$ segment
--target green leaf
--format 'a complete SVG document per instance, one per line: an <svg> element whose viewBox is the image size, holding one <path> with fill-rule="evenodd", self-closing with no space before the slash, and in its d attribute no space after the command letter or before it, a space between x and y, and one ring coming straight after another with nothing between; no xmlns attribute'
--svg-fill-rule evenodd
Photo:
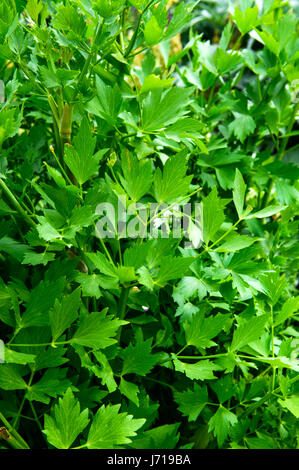
<svg viewBox="0 0 299 470"><path fill-rule="evenodd" d="M282 400L278 400L281 406L288 409L296 418L299 418L299 395L293 395L286 399Z"/></svg>
<svg viewBox="0 0 299 470"><path fill-rule="evenodd" d="M223 208L224 207L223 202L218 196L216 186L212 190L207 197L203 198L203 236L204 242L208 245L210 241L214 239L216 232L218 232L225 219Z"/></svg>
<svg viewBox="0 0 299 470"><path fill-rule="evenodd" d="M30 386L30 387L26 394L26 399L33 401L37 401L46 404L50 402L50 396L55 398L60 395L64 395L66 391L71 385L71 381L65 377L67 372L66 369L52 368L47 370L39 381Z"/></svg>
<svg viewBox="0 0 299 470"><path fill-rule="evenodd" d="M157 76L153 74L150 74L145 77L143 84L140 90L140 94L146 93L153 90L163 88L168 88L172 86L173 82L173 78L166 79L162 79Z"/></svg>
<svg viewBox="0 0 299 470"><path fill-rule="evenodd" d="M22 377L24 374L24 370L22 367L11 364L0 364L0 389L7 390L17 390L26 389L27 385L25 381Z"/></svg>
<svg viewBox="0 0 299 470"><path fill-rule="evenodd" d="M60 302L56 299L53 309L49 313L51 329L52 333L52 341L55 342L70 325L76 320L77 316L78 309L80 304L80 289L76 289L73 293L67 296L63 297L62 302Z"/></svg>
<svg viewBox="0 0 299 470"><path fill-rule="evenodd" d="M70 388L69 388L64 395L51 410L51 415L45 415L45 420L44 431L50 444L59 449L69 449L81 432L85 429L89 422L88 414L88 410L86 409L80 413L80 405L78 400L74 396Z"/></svg>
<svg viewBox="0 0 299 470"><path fill-rule="evenodd" d="M97 377L101 378L102 382L102 384L107 386L109 393L111 393L117 389L117 385L114 379L114 376L113 371L106 356L100 351L94 351L93 353L100 365L100 369L96 369L96 371L91 368L94 372Z"/></svg>
<svg viewBox="0 0 299 470"><path fill-rule="evenodd" d="M159 23L155 15L152 15L149 21L145 24L144 31L144 36L147 43L147 44L151 46L158 43L162 37L163 35L163 30L159 24Z"/></svg>
<svg viewBox="0 0 299 470"><path fill-rule="evenodd" d="M239 218L243 217L242 216L244 205L246 186L243 179L241 172L237 169L236 168L235 176L233 194L233 199Z"/></svg>
<svg viewBox="0 0 299 470"><path fill-rule="evenodd" d="M90 102L87 108L88 111L99 116L103 119L112 127L116 125L122 102L122 97L119 88L116 84L112 87L105 84L97 75L96 80L97 97Z"/></svg>
<svg viewBox="0 0 299 470"><path fill-rule="evenodd" d="M53 307L55 300L61 296L65 283L65 278L61 277L53 282L47 281L41 281L36 287L31 290L29 300L25 311L22 317L21 324L23 328L31 326L45 326L49 324L49 310Z"/></svg>
<svg viewBox="0 0 299 470"><path fill-rule="evenodd" d="M244 35L254 28L259 24L258 13L258 7L256 4L254 7L250 8L250 7L246 8L245 12L243 12L237 7L236 6L234 14L233 18L237 26L243 35Z"/></svg>
<svg viewBox="0 0 299 470"><path fill-rule="evenodd" d="M129 446L135 449L176 449L176 447L180 437L178 430L180 423L171 424L159 426L143 432L141 436L133 440L132 444Z"/></svg>
<svg viewBox="0 0 299 470"><path fill-rule="evenodd" d="M190 321L183 324L186 336L186 341L187 345L192 345L199 349L214 346L216 343L210 340L218 335L221 330L222 330L228 319L228 314L219 314L205 318L203 313L199 312L194 315Z"/></svg>
<svg viewBox="0 0 299 470"><path fill-rule="evenodd" d="M161 286L165 285L168 281L180 278L184 275L189 266L193 263L194 259L191 257L186 258L180 257L165 256L161 261L161 266L157 277L154 281L154 283L161 287Z"/></svg>
<svg viewBox="0 0 299 470"><path fill-rule="evenodd" d="M222 368L208 360L200 360L196 362L192 363L185 363L181 361L173 354L172 355L173 361L176 371L183 373L191 380L212 380L217 378L214 376L213 371L221 369Z"/></svg>
<svg viewBox="0 0 299 470"><path fill-rule="evenodd" d="M284 15L279 19L278 24L278 33L279 51L280 51L285 48L292 39L293 37L295 40L296 36L295 32L296 26L296 18L290 11L288 14Z"/></svg>
<svg viewBox="0 0 299 470"><path fill-rule="evenodd" d="M278 313L275 319L274 326L277 326L283 323L289 318L296 312L298 311L299 307L299 296L295 297L293 297L286 300L281 309Z"/></svg>
<svg viewBox="0 0 299 470"><path fill-rule="evenodd" d="M173 15L165 33L162 40L170 39L171 38L183 30L192 18L192 4L189 6L187 6L183 3L179 3L176 7Z"/></svg>
<svg viewBox="0 0 299 470"><path fill-rule="evenodd" d="M208 401L208 394L206 386L200 387L196 382L193 386L193 391L192 389L182 392L174 391L174 399L179 406L178 407L179 410L183 415L188 417L188 421L194 421L196 420Z"/></svg>
<svg viewBox="0 0 299 470"><path fill-rule="evenodd" d="M118 277L117 272L114 266L109 262L104 254L100 252L95 252L97 253L87 253L88 258L92 261L97 269L102 273L108 276L114 277Z"/></svg>
<svg viewBox="0 0 299 470"><path fill-rule="evenodd" d="M122 168L124 177L121 175L119 175L122 185L132 200L136 202L142 198L149 190L151 186L152 182L152 166L151 161L147 160L148 161L142 160L140 161L133 155L128 156L123 154L122 159Z"/></svg>
<svg viewBox="0 0 299 470"><path fill-rule="evenodd" d="M15 258L19 261L21 261L25 255L30 255L30 248L27 246L18 242L13 239L9 237L3 237L1 238L0 239L0 252L3 252L8 254Z"/></svg>
<svg viewBox="0 0 299 470"><path fill-rule="evenodd" d="M139 407L139 401L138 396L139 390L138 386L132 383L127 381L122 377L120 383L119 388L120 392Z"/></svg>
<svg viewBox="0 0 299 470"><path fill-rule="evenodd" d="M233 335L232 345L231 343L230 351L236 351L242 348L246 345L256 340L258 340L265 330L265 326L267 322L267 318L266 314L261 316L252 318L246 321L242 322L235 331Z"/></svg>
<svg viewBox="0 0 299 470"><path fill-rule="evenodd" d="M220 404L222 404L227 401L233 396L236 394L236 387L233 383L232 377L229 375L227 375L223 377L212 383L211 382L211 387L212 389L216 394L218 398Z"/></svg>
<svg viewBox="0 0 299 470"><path fill-rule="evenodd" d="M142 331L143 330L139 329L136 335L136 341L135 345L131 344L126 348L125 348L121 354L123 361L122 375L133 373L138 375L143 376L147 375L152 369L157 362L157 355L153 355L151 352L152 346L152 339L150 338L145 341L143 339Z"/></svg>
<svg viewBox="0 0 299 470"><path fill-rule="evenodd" d="M262 218L269 217L280 212L284 210L288 206L281 206L271 205L261 210L254 213L252 213L245 217L247 219L258 218Z"/></svg>
<svg viewBox="0 0 299 470"><path fill-rule="evenodd" d="M68 144L65 147L65 162L80 184L81 185L85 183L89 179L99 170L99 162L108 149L103 149L94 154L96 139L93 137L87 118L84 118L81 123L78 134L74 139L74 146Z"/></svg>
<svg viewBox="0 0 299 470"><path fill-rule="evenodd" d="M39 253L27 252L29 253L25 253L24 260L23 258L22 264L28 264L26 265L36 266L41 264L45 266L51 261L55 260L55 253L46 253L48 252Z"/></svg>
<svg viewBox="0 0 299 470"><path fill-rule="evenodd" d="M191 92L190 88L177 88L173 87L166 91L160 89L151 91L142 101L142 130L148 132L153 132L167 128L167 126L175 122L186 114L186 107L188 103L188 99Z"/></svg>
<svg viewBox="0 0 299 470"><path fill-rule="evenodd" d="M59 30L62 30L66 32L72 32L81 38L80 39L84 37L86 30L86 24L83 15L78 12L78 10L69 3L65 5L61 4L58 6L57 13L55 17L53 26Z"/></svg>
<svg viewBox="0 0 299 470"><path fill-rule="evenodd" d="M77 344L90 347L96 349L104 349L116 342L115 336L117 331L120 326L129 323L115 318L111 315L107 315L107 309L105 309L100 312L95 312L88 315L80 322L79 326L74 335L69 342L72 344Z"/></svg>
<svg viewBox="0 0 299 470"><path fill-rule="evenodd" d="M7 364L25 364L34 363L36 358L36 355L23 353L15 351L6 347L4 347L4 362Z"/></svg>
<svg viewBox="0 0 299 470"><path fill-rule="evenodd" d="M234 133L234 134L241 143L243 143L246 138L247 137L255 131L256 125L254 120L251 116L243 114L240 114L236 119L229 124L229 130Z"/></svg>
<svg viewBox="0 0 299 470"><path fill-rule="evenodd" d="M154 182L154 196L159 203L165 202L168 203L172 202L176 199L185 195L188 193L192 177L193 176L186 176L186 158L187 152L183 150L167 160L163 169L163 174L159 168L155 171Z"/></svg>
<svg viewBox="0 0 299 470"><path fill-rule="evenodd" d="M130 443L131 439L130 438L136 435L136 431L145 423L146 419L134 419L133 416L126 413L119 413L120 404L102 406L97 412L93 419L88 436L88 440L86 446L90 449L114 449L118 446Z"/></svg>
<svg viewBox="0 0 299 470"><path fill-rule="evenodd" d="M101 297L102 295L101 291L99 287L101 280L100 275L83 273L78 273L75 278L75 279L80 285L82 289L82 295L86 297L94 297L97 299Z"/></svg>
<svg viewBox="0 0 299 470"><path fill-rule="evenodd" d="M262 283L265 289L265 292L268 296L270 300L270 303L274 306L278 301L287 287L287 283L284 273L281 277L278 272L270 272L262 275L261 278Z"/></svg>
<svg viewBox="0 0 299 470"><path fill-rule="evenodd" d="M230 428L238 422L236 415L231 412L222 406L221 405L209 421L209 432L213 431L214 434L217 438L218 446L221 447L225 441L228 435Z"/></svg>
<svg viewBox="0 0 299 470"><path fill-rule="evenodd" d="M235 252L242 249L249 247L259 239L255 237L251 237L247 235L241 235L237 233L233 232L230 235L225 238L225 242L221 245L214 251L219 252Z"/></svg>

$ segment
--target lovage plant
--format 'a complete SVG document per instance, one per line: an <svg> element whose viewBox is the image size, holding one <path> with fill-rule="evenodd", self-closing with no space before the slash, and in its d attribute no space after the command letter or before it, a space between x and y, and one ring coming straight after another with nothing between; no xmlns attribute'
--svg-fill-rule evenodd
<svg viewBox="0 0 299 470"><path fill-rule="evenodd" d="M283 0L221 2L213 1L117 0L2 0L0 7L0 213L0 424L0 448L179 449L223 448L244 449L289 449L297 447L296 421L299 411L296 315L299 305L296 280L298 269L298 160L296 156L298 128L298 32L296 4Z"/></svg>

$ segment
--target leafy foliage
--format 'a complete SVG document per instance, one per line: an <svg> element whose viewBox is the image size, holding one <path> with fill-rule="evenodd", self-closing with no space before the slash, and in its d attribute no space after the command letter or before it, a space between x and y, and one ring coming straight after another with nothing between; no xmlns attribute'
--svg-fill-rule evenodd
<svg viewBox="0 0 299 470"><path fill-rule="evenodd" d="M0 5L0 216L0 327L1 331L0 358L0 425L10 425L14 439L0 438L0 448L177 449L183 448L288 449L298 448L298 361L298 232L299 210L298 157L298 8L295 2L277 0L224 2L120 0L1 0ZM108 236L99 237L100 227Z"/></svg>

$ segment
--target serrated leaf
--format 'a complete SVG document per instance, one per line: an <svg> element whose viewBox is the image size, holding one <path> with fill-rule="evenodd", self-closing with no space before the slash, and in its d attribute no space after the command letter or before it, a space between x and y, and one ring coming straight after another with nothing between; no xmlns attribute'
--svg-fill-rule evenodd
<svg viewBox="0 0 299 470"><path fill-rule="evenodd" d="M219 230L225 219L223 208L223 202L218 196L216 187L214 187L207 197L203 198L203 236L204 242L208 245L209 243L214 237L217 231Z"/></svg>
<svg viewBox="0 0 299 470"><path fill-rule="evenodd" d="M237 7L235 9L234 16L233 18L237 26L243 35L247 33L256 26L257 26L259 22L258 15L258 7L256 4L253 8L249 7L243 12Z"/></svg>
<svg viewBox="0 0 299 470"><path fill-rule="evenodd" d="M236 351L242 348L246 345L253 341L258 340L265 330L265 326L267 322L267 318L266 314L261 316L252 318L248 320L243 322L235 331L233 335L233 338L231 346L230 351Z"/></svg>
<svg viewBox="0 0 299 470"><path fill-rule="evenodd" d="M162 37L163 35L163 29L161 28L157 19L154 15L152 15L149 21L145 24L144 31L144 36L147 43L151 46L158 43Z"/></svg>
<svg viewBox="0 0 299 470"><path fill-rule="evenodd" d="M77 344L90 347L96 349L103 349L117 342L114 337L119 327L127 323L126 321L115 318L111 315L107 315L107 309L100 312L91 313L82 320L77 330L69 341L72 344Z"/></svg>
<svg viewBox="0 0 299 470"><path fill-rule="evenodd" d="M274 326L277 326L284 322L296 312L298 311L299 307L299 296L291 298L290 298L286 300L281 309L276 316Z"/></svg>
<svg viewBox="0 0 299 470"><path fill-rule="evenodd" d="M186 107L190 93L190 89L178 88L171 88L164 92L160 89L151 91L144 99L142 102L142 129L147 132L152 132L164 129L169 125L175 122L183 116L186 112Z"/></svg>
<svg viewBox="0 0 299 470"><path fill-rule="evenodd" d="M217 438L218 446L222 447L223 444L228 435L230 428L238 422L236 415L231 412L222 406L221 405L209 421L209 431L214 433Z"/></svg>
<svg viewBox="0 0 299 470"><path fill-rule="evenodd" d="M233 198L234 202L239 218L241 218L243 211L245 196L246 186L243 179L241 172L237 169L236 168L235 175L233 194Z"/></svg>
<svg viewBox="0 0 299 470"><path fill-rule="evenodd" d="M101 378L102 382L102 384L107 386L109 393L111 393L117 389L117 385L115 381L113 371L106 356L100 351L94 351L93 353L100 365L100 369L98 369L94 371L97 377Z"/></svg>
<svg viewBox="0 0 299 470"><path fill-rule="evenodd" d="M176 371L184 373L189 379L194 380L212 380L217 378L214 376L213 371L221 369L219 366L208 360L200 360L196 362L192 363L185 363L181 361L173 354L173 361Z"/></svg>
<svg viewBox="0 0 299 470"><path fill-rule="evenodd" d="M299 395L294 395L284 400L278 400L281 406L288 409L296 418L299 418Z"/></svg>
<svg viewBox="0 0 299 470"><path fill-rule="evenodd" d="M233 132L237 139L243 143L247 136L253 133L256 127L255 121L254 120L251 116L243 114L244 115L240 114L236 119L229 124L229 128L231 132Z"/></svg>
<svg viewBox="0 0 299 470"><path fill-rule="evenodd" d="M143 338L142 331L143 330L139 329L136 335L136 341L135 346L131 343L121 354L123 361L122 375L133 373L138 375L143 376L147 375L152 369L157 362L157 355L153 355L151 352L152 347L151 345L153 340L150 338L144 342Z"/></svg>
<svg viewBox="0 0 299 470"><path fill-rule="evenodd" d="M36 355L23 353L15 351L6 347L4 347L4 362L7 364L19 364L23 365L25 364L34 363L35 361Z"/></svg>
<svg viewBox="0 0 299 470"><path fill-rule="evenodd" d="M76 178L78 182L82 185L98 171L99 167L99 162L108 149L103 149L94 154L95 145L96 139L93 137L87 118L84 118L81 123L78 134L74 139L74 146L68 144L65 148L65 156L64 158L67 165Z"/></svg>
<svg viewBox="0 0 299 470"><path fill-rule="evenodd" d="M246 219L259 218L269 217L280 212L284 210L288 206L281 206L271 205L261 210L254 213L252 213L247 216L246 215Z"/></svg>
<svg viewBox="0 0 299 470"><path fill-rule="evenodd" d="M30 297L28 302L27 307L22 317L21 323L23 327L36 326L45 326L49 324L49 310L53 307L55 300L61 296L65 283L65 278L62 277L52 282L48 281L41 281L35 288L31 290Z"/></svg>
<svg viewBox="0 0 299 470"><path fill-rule="evenodd" d="M78 12L78 10L69 3L65 5L61 4L58 6L58 10L54 20L54 27L58 29L58 30L62 30L67 32L71 31L77 35L81 38L84 37L86 30L86 24L83 15Z"/></svg>
<svg viewBox="0 0 299 470"><path fill-rule="evenodd" d="M258 238L251 237L247 235L242 235L233 232L231 235L225 238L226 241L218 247L215 251L218 252L235 252L242 249L246 248L250 246L258 240Z"/></svg>
<svg viewBox="0 0 299 470"><path fill-rule="evenodd" d="M186 342L188 345L192 345L198 348L206 348L215 345L215 344L211 339L218 335L223 328L228 319L228 314L219 314L205 318L203 313L199 312L193 316L191 320L183 325L185 331L186 337Z"/></svg>
<svg viewBox="0 0 299 470"><path fill-rule="evenodd" d="M78 436L86 427L89 421L88 416L88 410L86 409L80 413L80 405L78 400L74 396L70 388L69 388L64 395L59 401L51 410L51 415L45 415L45 420L44 431L50 444L59 449L69 449Z"/></svg>
<svg viewBox="0 0 299 470"><path fill-rule="evenodd" d="M77 313L80 303L80 289L76 289L73 293L67 296L63 297L62 302L57 301L56 299L53 309L49 312L51 330L52 332L52 341L55 342L70 325L75 321L77 317Z"/></svg>
<svg viewBox="0 0 299 470"><path fill-rule="evenodd" d="M26 245L22 244L15 240L9 237L3 237L1 238L0 239L0 252L3 252L8 254L15 258L19 261L21 261L25 255L30 255L30 248Z"/></svg>
<svg viewBox="0 0 299 470"><path fill-rule="evenodd" d="M0 389L7 390L17 390L26 389L27 385L25 381L22 377L22 372L24 376L24 370L22 367L12 364L0 364Z"/></svg>
<svg viewBox="0 0 299 470"><path fill-rule="evenodd" d="M112 449L123 444L127 444L131 442L130 438L136 435L136 431L145 423L145 419L134 419L133 416L126 413L119 413L120 404L102 406L97 412L93 419L89 433L86 445L89 449Z"/></svg>
<svg viewBox="0 0 299 470"><path fill-rule="evenodd" d="M179 440L180 436L178 430L180 423L171 424L159 426L143 432L142 433L141 437L134 439L130 447L136 449L175 449Z"/></svg>
<svg viewBox="0 0 299 470"><path fill-rule="evenodd" d="M45 266L51 261L55 260L55 253L51 253L47 252L40 253L28 252L30 253L25 253L25 255L23 259L22 264L25 264L33 266L39 265L41 264Z"/></svg>
<svg viewBox="0 0 299 470"><path fill-rule="evenodd" d="M188 421L195 421L205 406L208 401L208 394L206 386L200 387L196 382L193 386L193 390L191 389L187 390L183 392L174 391L174 399L179 406L178 407L179 411L181 411L183 415L188 417Z"/></svg>
<svg viewBox="0 0 299 470"><path fill-rule="evenodd" d="M154 193L156 200L160 203L165 202L169 203L172 202L179 197L181 197L188 193L190 184L193 176L186 176L186 158L187 152L183 150L167 160L164 166L162 174L161 169L156 170L154 178Z"/></svg>
<svg viewBox="0 0 299 470"><path fill-rule="evenodd" d="M64 394L71 385L71 381L66 378L66 374L67 370L59 368L50 368L52 369L47 369L40 380L31 385L26 394L26 398L31 401L37 401L46 404L50 402L50 396L55 398Z"/></svg>
<svg viewBox="0 0 299 470"><path fill-rule="evenodd" d="M142 198L149 190L151 186L152 182L152 166L151 161L138 160L134 155L122 155L122 168L124 176L119 175L122 185L132 200L136 202Z"/></svg>
<svg viewBox="0 0 299 470"><path fill-rule="evenodd" d="M236 394L236 387L233 383L232 376L228 375L226 375L215 382L211 383L211 387L214 392L215 392L218 398L220 404L222 404L228 400L233 396Z"/></svg>
<svg viewBox="0 0 299 470"><path fill-rule="evenodd" d="M132 383L127 381L122 377L120 382L119 389L121 393L134 403L135 403L138 408L139 405L139 401L138 396L139 390L138 386Z"/></svg>

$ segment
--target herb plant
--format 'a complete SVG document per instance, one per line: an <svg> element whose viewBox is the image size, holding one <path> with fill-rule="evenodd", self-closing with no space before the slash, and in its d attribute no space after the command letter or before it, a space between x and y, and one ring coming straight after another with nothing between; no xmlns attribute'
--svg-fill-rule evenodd
<svg viewBox="0 0 299 470"><path fill-rule="evenodd" d="M0 448L179 449L223 448L244 449L289 449L297 447L299 408L296 315L299 305L295 282L298 270L298 167L296 160L298 125L298 30L296 5L283 0L224 2L211 1L121 0L2 0L0 6L0 149L0 334ZM155 205L146 221L141 212ZM179 214L185 225L177 227L174 220Z"/></svg>

